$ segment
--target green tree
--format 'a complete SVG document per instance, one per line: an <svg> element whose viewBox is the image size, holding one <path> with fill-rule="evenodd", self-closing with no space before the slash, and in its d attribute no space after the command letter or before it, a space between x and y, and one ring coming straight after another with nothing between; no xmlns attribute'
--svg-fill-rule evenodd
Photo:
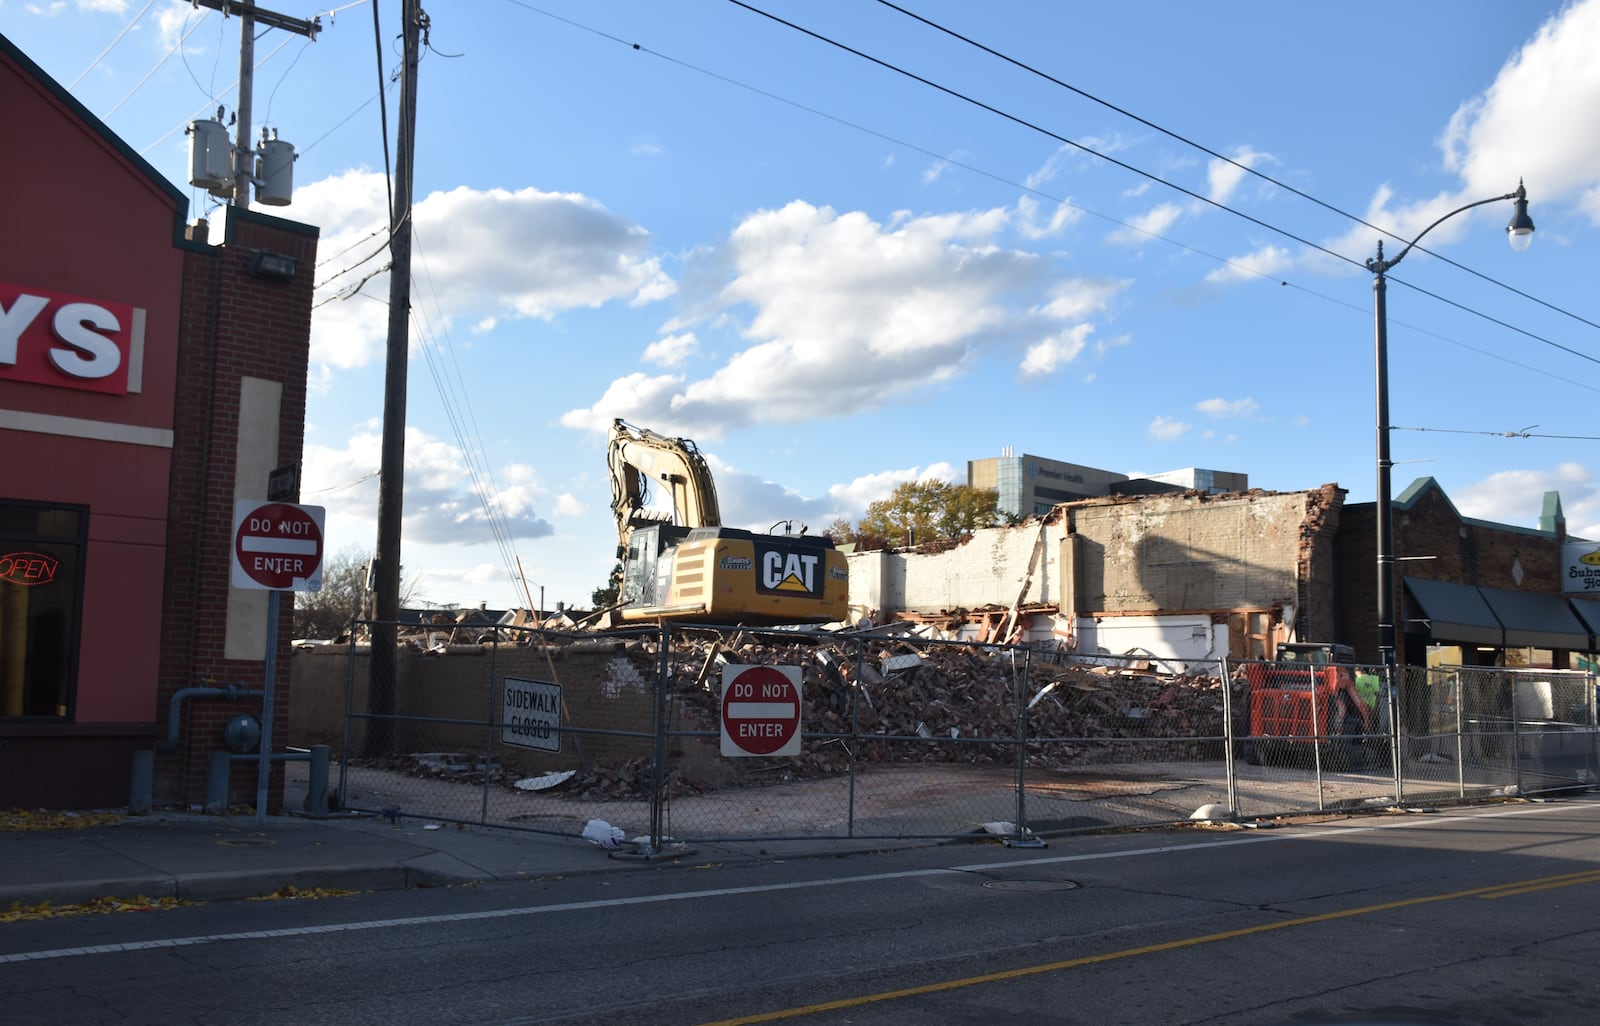
<svg viewBox="0 0 1600 1026"><path fill-rule="evenodd" d="M339 637L348 627L351 621L367 615L367 574L372 555L359 549L349 549L327 558L323 568L321 589L314 592L297 592L295 596L294 619L294 637L331 640ZM400 605L407 605L414 597L415 581L406 582L402 575L400 595Z"/></svg>
<svg viewBox="0 0 1600 1026"><path fill-rule="evenodd" d="M598 610L610 608L617 603L622 572L622 567L620 561L614 568L607 585L594 589L591 596L592 608Z"/></svg>
<svg viewBox="0 0 1600 1026"><path fill-rule="evenodd" d="M871 504L853 532L858 541L869 538L883 538L890 544L902 545L955 542L980 528L992 526L1004 520L997 510L998 494L992 491L937 481L912 481L899 484L888 498Z"/></svg>

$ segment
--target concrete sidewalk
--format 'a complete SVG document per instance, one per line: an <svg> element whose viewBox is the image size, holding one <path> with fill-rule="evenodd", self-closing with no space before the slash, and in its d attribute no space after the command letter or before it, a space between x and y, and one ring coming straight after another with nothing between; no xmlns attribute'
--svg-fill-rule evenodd
<svg viewBox="0 0 1600 1026"><path fill-rule="evenodd" d="M14 905L75 904L108 897L225 900L271 894L283 888L369 890L394 889L625 870L673 860L674 852L611 851L581 838L402 819L391 823L380 817L345 816L323 819L271 815L258 825L254 817L160 813L141 817L86 816L94 824L78 829L0 829L0 912ZM683 849L683 858L761 858L770 852L753 847L746 851Z"/></svg>

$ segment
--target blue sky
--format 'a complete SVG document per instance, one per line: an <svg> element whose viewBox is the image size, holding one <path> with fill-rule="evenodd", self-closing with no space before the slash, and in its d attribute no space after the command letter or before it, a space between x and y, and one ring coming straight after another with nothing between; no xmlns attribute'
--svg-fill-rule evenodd
<svg viewBox="0 0 1600 1026"><path fill-rule="evenodd" d="M474 1L433 6L418 92L413 323L403 561L420 601L519 605L524 580L535 601L585 606L614 563L604 431L613 417L698 441L715 469L725 523L760 529L794 518L820 531L912 478L964 479L966 460L1024 452L1132 474L1196 467L1247 472L1253 487L1291 491L1337 481L1355 503L1375 497L1372 275L1377 225L1407 240L1451 208L1527 186L1538 234L1526 254L1505 244L1509 201L1458 216L1431 232L1423 246L1483 277L1417 250L1392 274L1389 295L1394 491L1431 474L1466 515L1534 527L1545 491L1560 491L1573 533L1600 538L1594 403L1600 382L1600 315L1593 283L1600 240L1600 4L1421 0L1374 12L1359 5L902 1L901 7L1011 59L1011 63L874 0ZM297 147L294 204L269 212L319 226L321 235L302 502L326 506L331 552L374 548L386 314L383 89L393 138L400 2L381 0L377 42L369 3L263 7L324 23L315 43L275 30L258 35L253 120ZM187 121L236 104L239 22L177 0L0 0L0 30L162 172L187 189ZM192 190L192 216L223 216L203 190Z"/></svg>

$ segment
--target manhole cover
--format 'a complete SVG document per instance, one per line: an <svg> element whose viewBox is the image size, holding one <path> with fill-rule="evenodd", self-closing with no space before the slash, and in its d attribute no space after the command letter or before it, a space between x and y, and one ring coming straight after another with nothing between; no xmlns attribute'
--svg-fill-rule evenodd
<svg viewBox="0 0 1600 1026"><path fill-rule="evenodd" d="M1043 891L1059 891L1075 889L1079 886L1074 881L1051 880L1003 879L987 881L982 885L986 888L1008 891L1036 892Z"/></svg>

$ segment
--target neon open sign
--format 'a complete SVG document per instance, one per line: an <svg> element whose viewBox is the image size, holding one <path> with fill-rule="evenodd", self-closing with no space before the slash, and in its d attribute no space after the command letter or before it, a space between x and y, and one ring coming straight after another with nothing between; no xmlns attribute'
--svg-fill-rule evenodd
<svg viewBox="0 0 1600 1026"><path fill-rule="evenodd" d="M53 583L61 561L53 557L35 552L13 552L0 555L0 582L29 586Z"/></svg>

